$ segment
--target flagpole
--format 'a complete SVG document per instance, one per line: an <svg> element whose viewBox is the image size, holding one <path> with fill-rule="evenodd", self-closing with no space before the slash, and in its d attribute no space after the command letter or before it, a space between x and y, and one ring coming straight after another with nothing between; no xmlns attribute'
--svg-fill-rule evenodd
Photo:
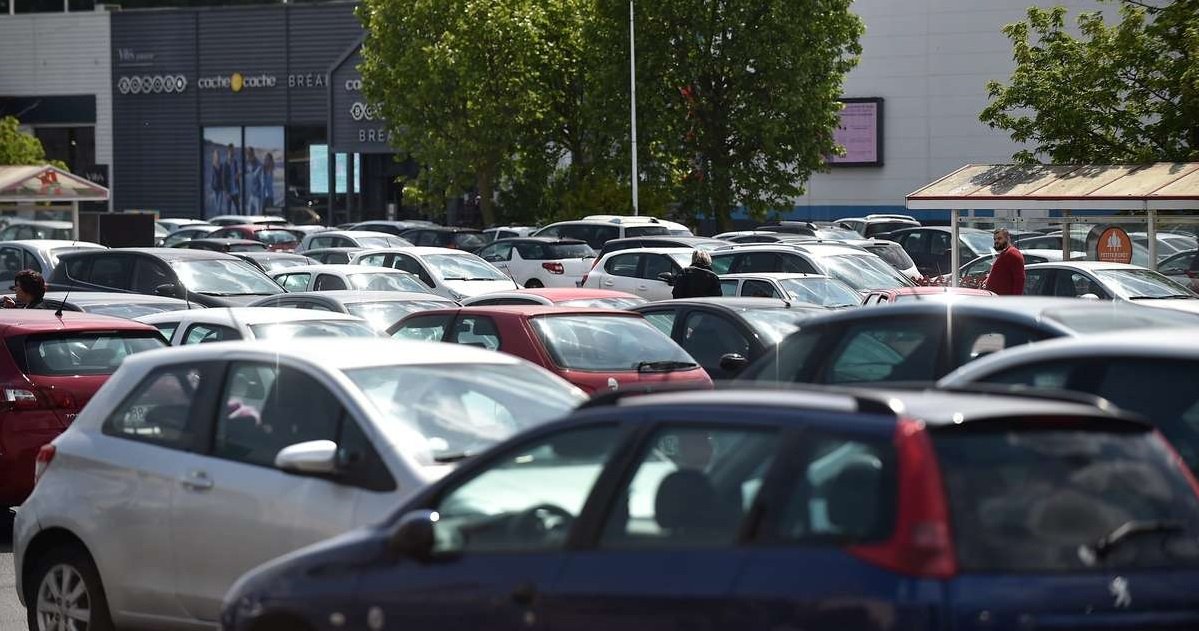
<svg viewBox="0 0 1199 631"><path fill-rule="evenodd" d="M629 5L630 59L630 105L631 127L631 184L632 206L634 216L639 216L639 197L638 190L639 180L638 167L636 89L635 44L635 31L634 0L630 0Z"/></svg>

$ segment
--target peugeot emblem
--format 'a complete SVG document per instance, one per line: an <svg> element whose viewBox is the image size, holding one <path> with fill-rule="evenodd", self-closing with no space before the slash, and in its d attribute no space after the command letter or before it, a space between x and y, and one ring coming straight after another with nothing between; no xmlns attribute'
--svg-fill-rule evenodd
<svg viewBox="0 0 1199 631"><path fill-rule="evenodd" d="M1114 605L1117 608L1127 609L1131 607L1132 603L1131 595L1128 580L1123 577L1118 576L1113 579L1109 586L1109 593L1115 598Z"/></svg>

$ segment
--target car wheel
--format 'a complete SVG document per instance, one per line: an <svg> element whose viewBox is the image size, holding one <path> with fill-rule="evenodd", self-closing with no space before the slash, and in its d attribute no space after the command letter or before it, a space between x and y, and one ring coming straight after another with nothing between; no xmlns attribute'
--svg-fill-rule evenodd
<svg viewBox="0 0 1199 631"><path fill-rule="evenodd" d="M40 560L31 576L28 621L30 631L54 631L72 629L80 631L113 631L113 626L98 571L88 553L78 546L68 546L51 550Z"/></svg>
<svg viewBox="0 0 1199 631"><path fill-rule="evenodd" d="M545 286L543 284L539 279L533 278L524 283L524 287L529 289L542 288Z"/></svg>

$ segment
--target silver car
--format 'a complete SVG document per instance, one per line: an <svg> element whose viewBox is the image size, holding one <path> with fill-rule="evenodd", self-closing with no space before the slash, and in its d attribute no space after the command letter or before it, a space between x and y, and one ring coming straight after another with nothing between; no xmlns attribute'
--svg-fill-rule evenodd
<svg viewBox="0 0 1199 631"><path fill-rule="evenodd" d="M0 283L10 283L18 272L27 269L31 269L49 277L50 273L58 264L60 255L70 252L83 250L108 249L104 245L83 241L41 239L0 241Z"/></svg>
<svg viewBox="0 0 1199 631"><path fill-rule="evenodd" d="M459 461L522 430L564 415L584 398L579 390L539 367L507 355L464 346L388 340L342 339L206 344L130 356L87 405L73 425L39 453L35 489L15 518L13 539L17 593L28 608L31 629L141 627L159 630L216 628L222 597L240 574L272 558L382 518ZM63 618L76 624L55 627Z"/></svg>

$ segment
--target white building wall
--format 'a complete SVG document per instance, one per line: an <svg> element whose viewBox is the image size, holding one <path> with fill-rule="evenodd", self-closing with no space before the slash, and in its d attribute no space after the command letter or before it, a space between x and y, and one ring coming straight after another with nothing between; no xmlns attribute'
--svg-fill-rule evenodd
<svg viewBox="0 0 1199 631"><path fill-rule="evenodd" d="M903 208L905 195L967 163L1007 162L1018 149L1004 131L988 129L977 117L988 101L985 86L990 79L1006 82L1013 68L1011 44L1001 31L1003 26L1023 19L1029 6L1067 6L1071 22L1078 12L1100 9L1096 0L855 0L853 7L866 24L861 62L846 79L845 97L882 97L884 101L883 167L845 167L812 176L806 195L796 201L796 217L844 216Z"/></svg>
<svg viewBox="0 0 1199 631"><path fill-rule="evenodd" d="M112 165L112 111L109 13L104 11L90 12L0 15L0 96L45 96L94 95L96 99L96 118L95 151L97 164Z"/></svg>

